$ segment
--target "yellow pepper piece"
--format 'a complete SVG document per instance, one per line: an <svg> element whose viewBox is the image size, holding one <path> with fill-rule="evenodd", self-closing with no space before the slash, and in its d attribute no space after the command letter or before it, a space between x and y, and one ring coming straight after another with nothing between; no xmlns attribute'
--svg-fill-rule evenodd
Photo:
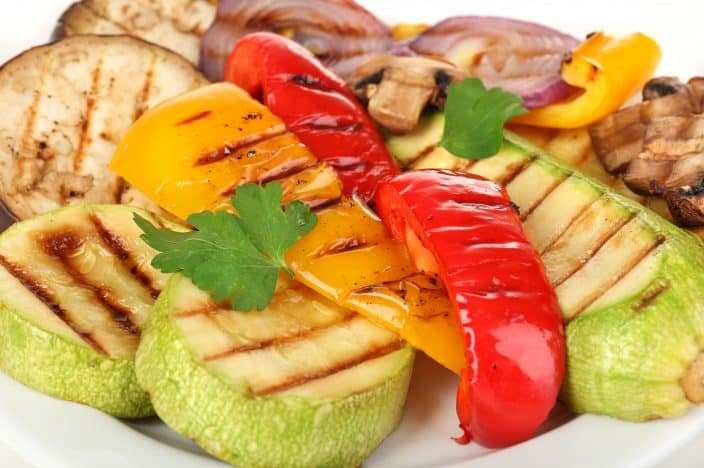
<svg viewBox="0 0 704 468"><path fill-rule="evenodd" d="M219 83L204 87L171 99L145 112L129 130L119 145L110 164L111 169L145 194L164 209L183 219L197 211L231 209L229 200L238 185L247 182L265 182L276 180L282 183L284 202L299 199L315 206L340 198L342 187L334 170L325 163L321 162L287 130L283 122L264 106L252 98L243 90L229 83Z"/></svg>
<svg viewBox="0 0 704 468"><path fill-rule="evenodd" d="M356 311L398 334L447 368L458 373L465 365L463 342L446 292L436 279L420 274L411 260L405 247L388 236L383 223L360 201L341 199L341 185L334 171L318 160L292 134L280 129L282 123L270 111L234 85L222 83L210 85L169 100L147 111L128 131L118 148L110 165L113 170L163 208L183 219L202 210L232 209L228 199L240 184L278 180L284 186L284 202L298 198L313 204L325 203L327 207L319 210L317 227L287 252L286 259L297 280L343 306Z"/></svg>
<svg viewBox="0 0 704 468"><path fill-rule="evenodd" d="M592 35L572 52L570 56L563 61L561 75L565 82L582 90L579 94L562 102L533 110L512 120L512 123L521 123L535 126L570 129L589 125L607 116L620 108L628 98L638 91L653 74L661 58L660 48L654 40L644 34L636 33L620 38L615 38L600 32Z"/></svg>
<svg viewBox="0 0 704 468"><path fill-rule="evenodd" d="M356 311L394 332L447 368L457 373L466 365L463 342L446 292L437 279L419 273L409 255L406 247L389 236L382 222L362 203L355 200L342 200L339 204L319 211L316 228L287 251L285 258L288 265L295 273L296 279L341 305Z"/></svg>
<svg viewBox="0 0 704 468"><path fill-rule="evenodd" d="M428 25L424 23L400 23L393 26L391 30L393 38L397 41L409 40L413 38L427 29L428 29Z"/></svg>

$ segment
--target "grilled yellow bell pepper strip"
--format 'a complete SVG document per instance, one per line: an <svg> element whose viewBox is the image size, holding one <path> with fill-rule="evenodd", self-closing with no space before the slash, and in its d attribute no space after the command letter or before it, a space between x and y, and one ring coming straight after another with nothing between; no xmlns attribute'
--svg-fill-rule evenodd
<svg viewBox="0 0 704 468"><path fill-rule="evenodd" d="M263 183L277 179L282 185L284 204L296 198L315 206L340 198L342 187L334 170L327 164L318 160L292 133L288 132L283 122L245 92L232 84L218 83L201 88L169 100L148 111L129 129L112 158L110 168L144 193L160 206L182 219L197 211L231 209L229 200L238 185L247 182Z"/></svg>
<svg viewBox="0 0 704 468"><path fill-rule="evenodd" d="M571 129L589 125L605 117L620 108L628 98L638 91L653 74L661 58L661 51L657 43L645 34L637 33L618 38L598 32L592 35L563 60L561 74L565 82L582 90L579 94L565 101L533 110L512 120L512 123L519 123L542 127Z"/></svg>
<svg viewBox="0 0 704 468"><path fill-rule="evenodd" d="M297 280L325 296L399 334L410 343L449 369L458 373L465 366L464 349L461 336L445 291L436 279L419 273L402 244L388 236L383 223L362 202L341 198L341 184L335 173L323 162L319 161L283 125L280 119L246 93L232 84L222 83L207 86L169 100L149 110L130 128L118 147L110 166L115 172L166 210L183 219L202 210L232 209L229 199L239 185L250 182L265 183L276 179L284 187L284 202L299 198L313 205L326 204L318 212L317 227L287 252L286 259Z"/></svg>

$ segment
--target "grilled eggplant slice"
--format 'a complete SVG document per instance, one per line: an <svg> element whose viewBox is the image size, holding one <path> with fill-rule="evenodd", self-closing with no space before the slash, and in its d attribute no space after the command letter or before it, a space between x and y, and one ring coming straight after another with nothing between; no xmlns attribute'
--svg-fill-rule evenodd
<svg viewBox="0 0 704 468"><path fill-rule="evenodd" d="M71 5L61 16L55 34L57 39L80 34L131 35L145 40L169 49L181 55L194 64L198 62L200 42L200 37L211 24L215 16L215 0L82 0Z"/></svg>
<svg viewBox="0 0 704 468"><path fill-rule="evenodd" d="M125 36L75 36L51 45L34 48L13 59L0 68L0 101L4 104L0 117L0 199L17 218L24 219L63 206L85 202L102 203L120 203L127 190L131 200L139 199L128 188L107 166L116 146L129 126L148 108L166 98L206 84L205 78L186 60L174 53L137 39Z"/></svg>
<svg viewBox="0 0 704 468"><path fill-rule="evenodd" d="M413 363L414 350L397 335L295 283L280 288L268 308L260 312L239 313L215 303L182 275L174 275L158 300L145 328L137 354L136 364L139 383L149 392L158 416L176 431L194 440L210 453L240 467L309 466L357 467L396 426L401 416Z"/></svg>
<svg viewBox="0 0 704 468"><path fill-rule="evenodd" d="M704 247L700 240L678 228L636 203L617 194L556 161L509 132L502 151L493 157L477 161L457 158L435 145L444 123L439 113L423 129L427 139L416 133L394 138L393 151L402 151L415 168L438 168L467 171L505 184L509 195L519 208L527 234L540 253L549 279L555 288L566 324L567 350L567 373L561 398L577 412L593 412L636 421L676 416L704 400L704 303L701 299L700 285L704 282ZM408 141L424 154L417 158L407 145Z"/></svg>
<svg viewBox="0 0 704 468"><path fill-rule="evenodd" d="M84 403L119 417L143 417L154 413L147 395L138 385L134 371L134 357L142 328L155 299L164 286L168 277L150 266L154 251L139 238L140 232L132 219L135 209L117 205L81 205L57 210L14 225L0 236L0 368L26 385L54 397ZM163 222L140 210L140 214L158 223Z"/></svg>

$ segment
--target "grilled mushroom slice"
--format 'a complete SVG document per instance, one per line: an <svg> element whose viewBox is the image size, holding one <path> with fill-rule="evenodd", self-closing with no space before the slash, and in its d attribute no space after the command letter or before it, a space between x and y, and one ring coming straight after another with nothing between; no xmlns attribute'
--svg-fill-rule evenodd
<svg viewBox="0 0 704 468"><path fill-rule="evenodd" d="M184 58L170 51L138 39L126 36L74 36L50 45L34 48L13 59L0 68L0 101L4 105L0 117L0 199L17 218L24 219L63 206L86 202L105 203L122 203L126 190L131 202L139 199L107 166L118 143L132 122L148 108L169 97L206 84L207 80Z"/></svg>
<svg viewBox="0 0 704 468"><path fill-rule="evenodd" d="M704 115L663 117L651 121L647 128L642 151L628 165L623 174L624 183L634 192L646 195L662 195L666 192L682 187L697 184L704 179Z"/></svg>
<svg viewBox="0 0 704 468"><path fill-rule="evenodd" d="M415 129L424 108L430 104L443 109L449 83L468 77L467 73L449 63L422 57L402 57L387 55L379 55L368 61L357 70L354 90L362 100L368 103L368 112L377 123L392 133L405 134Z"/></svg>
<svg viewBox="0 0 704 468"><path fill-rule="evenodd" d="M628 107L608 116L590 128L589 131L595 151L606 169L610 172L618 172L622 170L641 153L648 125L654 120L661 117L687 115L691 114L695 109L688 92L676 92L632 106Z"/></svg>
<svg viewBox="0 0 704 468"><path fill-rule="evenodd" d="M83 0L74 3L62 14L54 34L56 39L81 34L104 34L108 35L127 34L149 41L179 53L193 63L197 63L199 55L200 37L213 21L215 14L215 0Z"/></svg>

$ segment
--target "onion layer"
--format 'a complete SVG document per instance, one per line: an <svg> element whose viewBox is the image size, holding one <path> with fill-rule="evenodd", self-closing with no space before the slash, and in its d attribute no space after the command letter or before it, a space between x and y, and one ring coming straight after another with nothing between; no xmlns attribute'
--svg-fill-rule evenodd
<svg viewBox="0 0 704 468"><path fill-rule="evenodd" d="M575 38L543 25L500 17L460 16L443 20L422 33L410 43L410 48L418 54L441 57L468 71L471 76L479 77L488 88L499 87L522 96L527 108L543 107L566 98L576 90L560 79L560 65L565 55L578 45L579 41Z"/></svg>
<svg viewBox="0 0 704 468"><path fill-rule="evenodd" d="M389 28L369 12L351 0L220 0L215 21L202 38L200 60L200 68L210 80L217 81L221 79L226 61L236 41L246 34L258 31L269 31L285 35L306 47L344 79L348 78L359 66L374 55L387 52L395 45Z"/></svg>

